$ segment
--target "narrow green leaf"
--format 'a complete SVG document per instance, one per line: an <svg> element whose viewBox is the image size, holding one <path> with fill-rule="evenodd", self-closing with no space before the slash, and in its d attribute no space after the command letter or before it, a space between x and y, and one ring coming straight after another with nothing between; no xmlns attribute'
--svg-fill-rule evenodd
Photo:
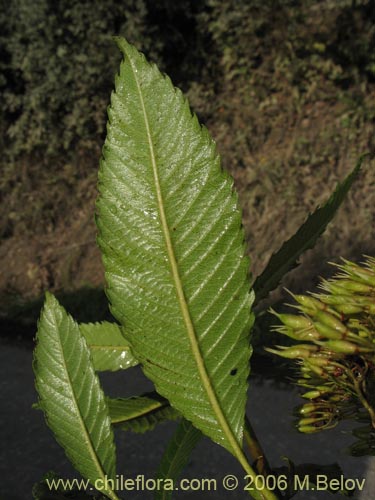
<svg viewBox="0 0 375 500"><path fill-rule="evenodd" d="M275 289L284 275L298 265L298 260L303 253L314 246L317 240L325 230L327 226L334 216L359 173L363 161L367 154L360 157L355 167L342 183L338 184L334 192L324 206L317 208L307 219L293 236L282 245L278 252L272 255L264 271L256 279L253 286L256 303L266 297L271 291Z"/></svg>
<svg viewBox="0 0 375 500"><path fill-rule="evenodd" d="M167 420L174 420L182 416L174 409L170 406L168 401L154 392L137 397L112 399L108 398L107 401L112 424L119 427L125 431L130 430L134 432L143 433L153 429L157 424Z"/></svg>
<svg viewBox="0 0 375 500"><path fill-rule="evenodd" d="M79 328L85 339L90 350L93 364L96 371L114 371L135 366L138 362L131 353L128 341L127 342L121 332L121 327L115 323L105 322L100 323L84 323L79 324Z"/></svg>
<svg viewBox="0 0 375 500"><path fill-rule="evenodd" d="M156 477L162 479L172 479L174 484L186 465L192 452L202 435L203 434L185 419L182 419L179 425L171 439L167 448L162 458ZM154 496L155 500L170 500L172 497L172 492L169 490L157 490Z"/></svg>
<svg viewBox="0 0 375 500"><path fill-rule="evenodd" d="M47 423L53 432L57 441L64 449L68 457L76 469L94 485L95 479L115 478L115 448L108 410L103 393L91 362L89 350L78 326L51 294L47 293L44 307L38 324L37 345L35 349L33 366L35 375L36 388L40 399L40 405L45 415ZM112 490L108 489L101 491L113 500L118 498Z"/></svg>
<svg viewBox="0 0 375 500"><path fill-rule="evenodd" d="M155 384L157 391L200 430L234 454L246 468L247 464L241 448L250 357L249 332L252 321L250 310L253 298L249 291L248 271L249 261L245 254L244 236L232 179L222 171L214 143L207 132L191 114L187 101L179 90L132 46L120 38L118 42L124 55L109 111L109 121L99 176L98 223L99 233L98 241L102 251L112 313L125 328L124 333L145 373Z"/></svg>

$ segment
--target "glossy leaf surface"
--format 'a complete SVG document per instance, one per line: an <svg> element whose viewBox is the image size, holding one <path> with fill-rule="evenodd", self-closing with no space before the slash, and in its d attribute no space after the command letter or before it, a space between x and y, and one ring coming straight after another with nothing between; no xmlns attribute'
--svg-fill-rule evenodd
<svg viewBox="0 0 375 500"><path fill-rule="evenodd" d="M90 352L78 326L51 294L46 294L46 301L38 324L37 341L34 356L34 369L36 386L40 400L40 407L44 412L47 423L74 466L82 475L94 484L96 479L115 478L115 448L112 429L106 401L90 359ZM112 490L108 489L102 491L114 500L118 497Z"/></svg>
<svg viewBox="0 0 375 500"><path fill-rule="evenodd" d="M154 429L157 424L167 420L174 420L180 417L179 413L169 405L168 401L161 397L156 393L150 393L136 397L112 399L108 397L107 402L112 424L124 430L129 430L141 433Z"/></svg>
<svg viewBox="0 0 375 500"><path fill-rule="evenodd" d="M131 353L129 344L125 339L121 332L121 327L115 323L105 322L100 323L83 323L79 324L79 328L84 337L90 349L94 367L96 371L114 371L129 368L138 364L138 362Z"/></svg>
<svg viewBox="0 0 375 500"><path fill-rule="evenodd" d="M99 176L98 224L99 232L98 241L103 255L112 313L125 328L124 333L145 373L154 383L158 392L199 429L234 454L243 456L241 449L250 352L248 335L252 320L250 310L253 297L249 292L248 270L249 262L245 256L244 237L232 179L222 171L214 142L192 114L182 93L132 46L120 38L118 42L124 56L109 109L108 131Z"/></svg>

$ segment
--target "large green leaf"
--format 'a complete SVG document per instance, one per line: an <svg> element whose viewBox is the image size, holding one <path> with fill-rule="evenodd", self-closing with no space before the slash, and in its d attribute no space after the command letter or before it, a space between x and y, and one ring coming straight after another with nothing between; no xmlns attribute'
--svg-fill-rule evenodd
<svg viewBox="0 0 375 500"><path fill-rule="evenodd" d="M119 427L124 430L129 430L141 433L151 430L158 424L166 420L175 420L181 416L175 409L170 406L168 401L160 396L156 393L148 393L141 396L127 398L107 399L108 406L112 424Z"/></svg>
<svg viewBox="0 0 375 500"><path fill-rule="evenodd" d="M74 466L82 475L93 483L98 479L104 481L106 477L114 479L116 475L115 464L115 448L111 423L104 395L91 362L89 350L78 326L53 296L47 293L44 307L39 321L33 367L35 375L36 386L40 400L40 407L44 411L47 423ZM114 500L118 498L112 490L108 488L101 492Z"/></svg>
<svg viewBox="0 0 375 500"><path fill-rule="evenodd" d="M112 371L129 368L138 364L138 362L131 353L129 344L125 339L121 332L121 327L115 323L105 322L100 323L83 323L79 324L79 328L84 337L90 349L94 367L96 371Z"/></svg>
<svg viewBox="0 0 375 500"><path fill-rule="evenodd" d="M199 429L238 457L242 464L246 463L241 449L250 352L248 335L252 320L250 311L253 298L249 291L248 269L249 261L245 256L244 236L232 179L222 171L214 143L206 130L200 126L180 91L133 47L121 38L118 42L125 57L116 80L116 90L112 95L107 133L99 176L98 218L99 242L103 255L112 313L125 328L124 333L147 376L154 382L158 392Z"/></svg>
<svg viewBox="0 0 375 500"><path fill-rule="evenodd" d="M281 248L274 254L271 257L264 271L256 279L253 286L257 303L275 289L284 275L298 265L298 260L303 253L307 250L313 248L317 240L325 230L327 226L344 200L346 195L351 187L359 172L363 161L367 154L361 156L352 172L347 176L343 182L338 184L335 190L329 199L322 207L318 207L307 219L293 236L283 244Z"/></svg>
<svg viewBox="0 0 375 500"><path fill-rule="evenodd" d="M164 479L172 479L174 484L180 475L189 460L191 453L202 436L201 432L185 419L182 419L171 440L162 458L157 474L157 478ZM167 489L160 489L155 492L154 500L170 500L172 497L172 491Z"/></svg>

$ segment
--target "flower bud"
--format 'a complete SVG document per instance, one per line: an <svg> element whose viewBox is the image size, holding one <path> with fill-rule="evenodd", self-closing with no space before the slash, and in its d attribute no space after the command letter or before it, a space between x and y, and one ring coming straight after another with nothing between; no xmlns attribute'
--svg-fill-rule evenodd
<svg viewBox="0 0 375 500"><path fill-rule="evenodd" d="M350 304L338 304L334 306L334 307L336 311L344 315L348 315L361 313L364 309L363 306Z"/></svg>
<svg viewBox="0 0 375 500"><path fill-rule="evenodd" d="M297 429L302 433L309 434L318 432L320 429L312 425L297 425Z"/></svg>
<svg viewBox="0 0 375 500"><path fill-rule="evenodd" d="M324 310L326 309L326 305L316 298L312 296L300 295L293 295L294 299L302 306L301 310L307 309L305 312L308 314L320 310Z"/></svg>
<svg viewBox="0 0 375 500"><path fill-rule="evenodd" d="M315 326L316 331L320 334L320 338L333 339L342 339L344 335L340 332L331 328L331 327L319 322L316 322L314 326Z"/></svg>
<svg viewBox="0 0 375 500"><path fill-rule="evenodd" d="M322 378L327 378L328 376L328 374L322 367L314 365L309 363L308 366L309 370L313 372L316 376L317 375Z"/></svg>
<svg viewBox="0 0 375 500"><path fill-rule="evenodd" d="M334 330L343 334L346 334L348 330L347 328L338 318L331 314L325 311L318 311L315 316L319 321L321 323L329 327Z"/></svg>
<svg viewBox="0 0 375 500"><path fill-rule="evenodd" d="M269 352L276 354L282 357L290 359L305 358L309 357L311 353L318 350L318 347L314 345L304 344L292 346L291 347L279 346L275 346L281 350L276 350L269 348L264 348Z"/></svg>
<svg viewBox="0 0 375 500"><path fill-rule="evenodd" d="M313 425L318 423L318 422L322 419L314 417L305 417L300 419L299 422L299 426Z"/></svg>
<svg viewBox="0 0 375 500"><path fill-rule="evenodd" d="M317 417L331 418L332 414L337 414L336 405L332 405L326 401L318 401L316 402L312 402L306 403L302 406L295 409L294 414L298 416L306 417L313 414L316 418Z"/></svg>
<svg viewBox="0 0 375 500"><path fill-rule="evenodd" d="M296 330L300 330L307 329L311 328L313 324L311 320L310 319L306 317L301 315L285 314L280 314L274 313L281 321L283 324L292 329Z"/></svg>
<svg viewBox="0 0 375 500"><path fill-rule="evenodd" d="M307 403L302 406L297 408L296 412L295 413L302 415L308 415L317 411L317 405L313 403Z"/></svg>
<svg viewBox="0 0 375 500"><path fill-rule="evenodd" d="M311 341L319 339L319 334L314 330L313 325L311 328L302 330L295 330L287 326L283 325L283 326L274 328L276 329L273 330L295 340L304 341Z"/></svg>
<svg viewBox="0 0 375 500"><path fill-rule="evenodd" d="M296 384L300 386L301 387L310 388L314 387L311 384L311 380L309 379L313 378L309 375L307 374L303 374L301 375L305 378L299 379L297 379Z"/></svg>
<svg viewBox="0 0 375 500"><path fill-rule="evenodd" d="M315 365L315 366L326 367L330 365L332 361L331 359L318 353L319 354L313 354L304 362Z"/></svg>
<svg viewBox="0 0 375 500"><path fill-rule="evenodd" d="M330 393L334 391L331 387L323 386L319 386L314 390L309 391L302 395L303 398L308 399L316 399L320 397Z"/></svg>
<svg viewBox="0 0 375 500"><path fill-rule="evenodd" d="M331 349L336 352L346 354L355 354L359 353L358 346L350 342L342 340L330 340L325 343L325 345L327 349Z"/></svg>
<svg viewBox="0 0 375 500"><path fill-rule="evenodd" d="M353 279L357 281L358 280L364 283L374 287L375 285L375 265L373 268L373 259L369 258L366 263L366 267L360 266L352 262L344 260L345 264L338 267L344 271L346 276L349 276Z"/></svg>
<svg viewBox="0 0 375 500"><path fill-rule="evenodd" d="M363 299L367 298L360 296L340 295L320 294L319 296L321 301L330 306L337 312L341 314L348 315L355 314L359 313L363 311Z"/></svg>
<svg viewBox="0 0 375 500"><path fill-rule="evenodd" d="M372 286L362 283L355 281L343 279L335 280L336 281L331 280L327 282L327 288L331 293L339 295L344 294L358 293L369 294L374 291Z"/></svg>
<svg viewBox="0 0 375 500"><path fill-rule="evenodd" d="M357 346L357 345L345 340L329 340L325 342L325 346L327 349L331 349L336 352L346 354L357 354L360 352L372 352L373 349L369 348L361 347Z"/></svg>

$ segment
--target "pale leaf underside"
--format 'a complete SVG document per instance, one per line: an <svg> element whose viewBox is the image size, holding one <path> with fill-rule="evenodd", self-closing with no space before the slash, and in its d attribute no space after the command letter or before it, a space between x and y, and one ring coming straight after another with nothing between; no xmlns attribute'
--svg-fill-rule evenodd
<svg viewBox="0 0 375 500"><path fill-rule="evenodd" d="M142 433L154 429L157 424L167 420L175 420L181 416L175 409L170 406L168 401L161 397L156 393L149 393L141 396L126 398L122 398L114 399L108 398L107 401L112 424L126 431L130 430L134 432Z"/></svg>
<svg viewBox="0 0 375 500"><path fill-rule="evenodd" d="M79 472L93 483L97 479L114 478L116 474L115 467L115 449L109 414L104 395L91 362L89 350L78 326L52 295L47 294L45 303L38 326L37 341L34 357L34 369L37 389L40 400L40 407L44 411L47 423L72 463ZM108 487L104 492L112 499L118 498Z"/></svg>
<svg viewBox="0 0 375 500"><path fill-rule="evenodd" d="M244 236L232 180L222 171L215 146L206 129L200 127L196 117L192 116L187 103L179 90L126 41L120 40L119 45L125 56L111 101L108 130L99 177L98 223L99 233L98 241L102 251L112 313L123 326L134 355L142 365L145 373L154 383L159 393L199 429L231 452L237 454L242 440L250 350L248 335L252 318L250 310L253 297L249 292L248 270L249 262L244 256Z"/></svg>
<svg viewBox="0 0 375 500"><path fill-rule="evenodd" d="M131 352L129 344L125 339L121 332L121 327L115 323L105 322L100 323L83 323L79 324L79 328L84 337L90 349L93 364L96 371L113 371L130 368L138 364L138 362Z"/></svg>

